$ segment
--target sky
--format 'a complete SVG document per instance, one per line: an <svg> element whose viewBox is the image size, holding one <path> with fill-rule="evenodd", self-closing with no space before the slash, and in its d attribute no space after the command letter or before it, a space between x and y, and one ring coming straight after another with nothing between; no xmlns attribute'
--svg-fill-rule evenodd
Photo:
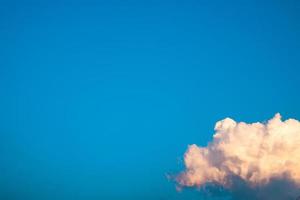
<svg viewBox="0 0 300 200"><path fill-rule="evenodd" d="M190 143L205 146L211 140L216 122L227 117L240 121L252 122L268 120L279 111L284 119L291 118L300 119L300 77L300 5L299 1L198 1L194 0L182 1L116 1L4 1L0 2L0 199L15 200L26 200L105 199L109 200L126 199L152 199L167 200L214 199L196 190L188 189L177 192L174 181L168 180L167 175L183 171L183 154Z"/></svg>

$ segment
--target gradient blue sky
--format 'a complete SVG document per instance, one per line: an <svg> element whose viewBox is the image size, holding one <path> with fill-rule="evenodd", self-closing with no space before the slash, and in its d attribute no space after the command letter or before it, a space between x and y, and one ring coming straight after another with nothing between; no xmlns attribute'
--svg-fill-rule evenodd
<svg viewBox="0 0 300 200"><path fill-rule="evenodd" d="M206 145L211 139L215 122L226 117L249 122L265 121L279 111L285 119L291 117L300 119L300 36L300 5L299 1L226 1L113 1L92 2L50 2L0 1L0 198L9 200L98 199L114 200L119 199L149 199L170 200L205 199L201 193L190 190L177 193L174 184L166 179L166 173L175 173L183 169L181 158L188 144Z"/></svg>

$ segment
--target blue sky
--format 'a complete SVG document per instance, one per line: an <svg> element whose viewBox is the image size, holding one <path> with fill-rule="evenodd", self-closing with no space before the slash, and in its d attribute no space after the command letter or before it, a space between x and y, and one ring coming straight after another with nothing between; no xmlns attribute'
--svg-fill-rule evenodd
<svg viewBox="0 0 300 200"><path fill-rule="evenodd" d="M268 120L278 111L286 118L300 119L299 93L300 79L300 43L299 2L293 1L188 1L112 1L91 2L48 2L0 1L0 199L50 199L146 199L181 199L206 199L201 193L191 190L176 192L174 183L166 179L166 173L176 173L183 169L182 156L188 144L206 145L211 139L215 122L226 117L231 117L238 121L254 122Z"/></svg>

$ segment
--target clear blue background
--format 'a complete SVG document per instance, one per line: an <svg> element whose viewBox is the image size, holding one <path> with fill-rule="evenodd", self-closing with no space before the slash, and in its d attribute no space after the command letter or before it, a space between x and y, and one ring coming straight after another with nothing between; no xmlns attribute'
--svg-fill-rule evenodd
<svg viewBox="0 0 300 200"><path fill-rule="evenodd" d="M300 90L300 5L299 1L204 1L114 1L82 2L51 1L47 2L1 1L0 6L0 199L16 200L91 199L146 199L168 200L173 199L202 199L203 194L192 190L176 192L174 183L166 178L166 174L173 174L183 169L182 156L188 144L206 145L211 139L215 122L226 117L249 122L264 121L272 117L276 112L280 112L285 119L290 117L300 119Z"/></svg>

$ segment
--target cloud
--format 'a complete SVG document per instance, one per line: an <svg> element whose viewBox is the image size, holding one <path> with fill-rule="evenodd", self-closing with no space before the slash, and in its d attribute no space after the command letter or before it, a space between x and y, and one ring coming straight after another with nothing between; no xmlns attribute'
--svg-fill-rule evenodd
<svg viewBox="0 0 300 200"><path fill-rule="evenodd" d="M294 199L300 194L300 122L294 119L289 119L282 122L280 114L277 114L266 123L256 123L248 124L244 122L237 122L229 118L217 122L215 126L215 133L213 137L213 141L206 147L200 147L194 144L189 146L184 156L184 162L186 169L175 178L180 187L204 187L209 184L220 186L231 192L234 199L253 199L261 200Z"/></svg>

